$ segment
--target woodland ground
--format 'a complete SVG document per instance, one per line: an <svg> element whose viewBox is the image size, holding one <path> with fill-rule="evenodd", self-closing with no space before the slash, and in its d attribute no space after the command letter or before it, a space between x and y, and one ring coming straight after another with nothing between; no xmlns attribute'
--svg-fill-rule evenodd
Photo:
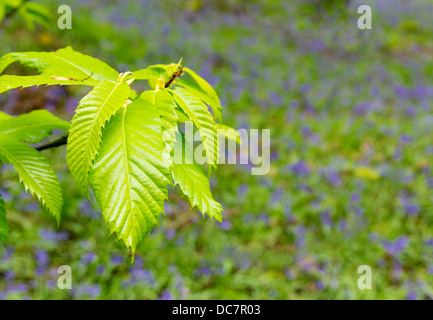
<svg viewBox="0 0 433 320"><path fill-rule="evenodd" d="M433 4L429 1L364 1L373 7L373 31L357 29L357 0L344 10L309 4L315 1L200 1L125 1L72 1L73 30L58 30L56 22L30 30L19 18L12 18L0 31L1 55L13 51L51 50L70 45L76 50L102 59L121 71L143 68L151 64L176 62L180 59L214 85L225 107L223 116L228 124L236 128L271 129L271 170L267 176L252 176L248 165L222 165L212 181L214 196L224 207L224 222L219 224L192 210L176 189L170 191L170 203L166 204L166 215L148 238L139 245L135 262L131 265L124 245L111 238L99 211L80 195L65 165L64 148L44 152L51 158L63 186L65 203L60 229L56 230L54 220L18 185L14 172L4 166L0 172L1 193L7 204L11 235L7 245L0 245L0 298L17 299L251 299L433 299L433 171L433 55L432 26ZM36 108L45 108L70 121L82 89L64 88L31 88L0 95L0 109L12 114L21 114ZM70 265L73 271L73 290L66 291L57 288L57 266ZM357 269L362 265L371 266L373 274L372 290L359 290ZM58 0L37 1L47 6L57 19ZM17 66L16 72L30 72Z"/></svg>

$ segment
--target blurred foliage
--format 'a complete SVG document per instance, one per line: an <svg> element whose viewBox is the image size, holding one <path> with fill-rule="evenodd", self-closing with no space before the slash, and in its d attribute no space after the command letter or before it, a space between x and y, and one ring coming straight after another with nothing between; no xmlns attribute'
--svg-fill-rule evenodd
<svg viewBox="0 0 433 320"><path fill-rule="evenodd" d="M100 58L127 71L151 64L177 61L180 57L215 87L225 107L225 122L236 128L271 128L272 165L268 176L251 176L249 165L221 165L213 182L213 193L225 210L222 225L201 218L197 212L191 212L177 190L170 191L170 198L177 205L168 205L160 225L137 249L139 255L131 266L121 244L111 240L99 214L79 193L65 167L64 150L48 150L67 195L61 228L57 232L53 223L10 177L12 172L4 166L1 173L2 195L7 204L12 236L7 247L0 247L0 296L4 298L59 299L109 298L114 299L165 299L174 298L197 299L433 299L433 193L432 154L433 47L431 18L432 2L427 0L350 1L347 6L335 8L323 7L323 1L199 1L81 1L71 4L73 15L72 30L58 30L55 24L29 31L20 19L12 19L0 30L1 54L11 51L52 50L71 44L75 49ZM1 110L17 114L32 108L46 108L69 120L79 94L72 88L32 88L0 96ZM73 271L73 291L57 290L57 266L69 264ZM370 4L373 11L373 30L357 30L359 4ZM369 265L373 271L372 290L360 290L357 285L359 265ZM38 1L52 13L57 12L57 0Z"/></svg>
<svg viewBox="0 0 433 320"><path fill-rule="evenodd" d="M40 24L49 29L53 20L53 15L45 7L33 2L26 0L3 0L0 4L0 25L3 25L7 23L7 20L12 19L16 15L20 17L26 24L29 30L34 30L36 22Z"/></svg>

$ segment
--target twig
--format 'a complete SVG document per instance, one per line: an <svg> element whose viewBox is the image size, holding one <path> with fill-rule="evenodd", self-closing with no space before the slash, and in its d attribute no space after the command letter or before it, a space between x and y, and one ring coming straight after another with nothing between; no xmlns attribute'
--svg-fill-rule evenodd
<svg viewBox="0 0 433 320"><path fill-rule="evenodd" d="M59 139L47 144L43 145L40 146L36 148L36 150L41 151L52 148L59 147L66 144L67 143L68 135L67 135L60 138Z"/></svg>
<svg viewBox="0 0 433 320"><path fill-rule="evenodd" d="M167 88L174 82L176 78L181 76L183 68L181 66L172 76L166 83L165 86L165 88Z"/></svg>

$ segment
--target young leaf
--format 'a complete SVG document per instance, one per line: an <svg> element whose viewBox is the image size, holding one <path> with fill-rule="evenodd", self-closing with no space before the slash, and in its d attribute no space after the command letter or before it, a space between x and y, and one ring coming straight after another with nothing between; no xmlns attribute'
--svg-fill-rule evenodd
<svg viewBox="0 0 433 320"><path fill-rule="evenodd" d="M48 210L56 219L58 224L60 221L61 209L63 204L62 193L59 181L51 167L43 156L37 151L31 147L23 143L4 134L0 133L0 161L14 166L18 173L20 180L24 185L26 190L30 191L31 194L37 197Z"/></svg>
<svg viewBox="0 0 433 320"><path fill-rule="evenodd" d="M0 94L7 91L18 88L24 88L34 86L44 85L48 86L55 85L93 85L98 83L89 83L85 81L68 80L56 79L43 75L29 76L22 76L4 75L0 77Z"/></svg>
<svg viewBox="0 0 433 320"><path fill-rule="evenodd" d="M208 99L200 93L199 96L203 99L204 97L205 102L210 105L214 114L216 120L221 121L222 113L223 108L222 107L218 96L215 91L210 84L189 68L185 67L182 69L191 76L197 84L199 88L199 90L189 82L183 82L187 89L195 91L191 93L198 93L200 89L203 93L209 97Z"/></svg>
<svg viewBox="0 0 433 320"><path fill-rule="evenodd" d="M175 110L176 104L173 99L172 95L166 90L160 90L162 91L157 91L153 93L154 97L154 103L157 107L161 118L164 131L173 129L177 130L177 123L178 119ZM141 95L140 98L147 98L143 95ZM149 90L144 93L150 92ZM150 97L146 99L149 100Z"/></svg>
<svg viewBox="0 0 433 320"><path fill-rule="evenodd" d="M0 242L5 243L9 235L9 227L6 218L5 204L0 194Z"/></svg>
<svg viewBox="0 0 433 320"><path fill-rule="evenodd" d="M122 107L129 95L130 91L130 87L125 83L120 83L108 81L104 81L98 85L86 96L81 100L73 118L69 132L67 147L67 161L73 177L82 190L85 191L88 184L88 173L93 161L95 158L99 149L101 138L101 131L106 122Z"/></svg>
<svg viewBox="0 0 433 320"><path fill-rule="evenodd" d="M174 153L171 171L175 185L178 184L183 193L188 197L192 207L197 206L203 215L206 214L220 222L222 221L222 209L221 204L215 201L212 195L210 188L209 180L200 165L193 162L193 148L190 142L186 141L184 136L180 131L176 131L176 140L174 146ZM184 155L181 148L185 148L185 153ZM191 157L187 162L186 157Z"/></svg>
<svg viewBox="0 0 433 320"><path fill-rule="evenodd" d="M218 123L216 124L218 133L222 132L218 129L220 129L224 130L223 134L225 138L235 141L240 145L242 145L242 143L240 135L238 131L228 126L221 124Z"/></svg>
<svg viewBox="0 0 433 320"><path fill-rule="evenodd" d="M158 64L160 65L154 65L150 66L147 68L136 71L127 77L127 79L146 80L156 79L161 77L165 78L164 79L168 77L167 65Z"/></svg>
<svg viewBox="0 0 433 320"><path fill-rule="evenodd" d="M105 63L93 57L85 55L73 50L70 46L54 52L32 52L10 53L3 56L0 60L0 73L2 73L7 66L16 61L28 67L35 68L44 75L49 77L70 78L85 82L91 85L95 85L99 82L105 80L116 81L118 77L118 72Z"/></svg>
<svg viewBox="0 0 433 320"><path fill-rule="evenodd" d="M118 238L123 240L128 248L134 253L137 243L150 233L153 227L158 224L160 213L164 213L164 201L167 197L167 185L170 181L169 165L162 158L163 146L161 128L161 122L155 105L143 99L137 99L125 108L121 108L103 130L103 142L99 153L91 170L90 180L95 192L96 199L108 224L111 233L116 232Z"/></svg>
<svg viewBox="0 0 433 320"><path fill-rule="evenodd" d="M51 135L53 130L59 129L66 130L69 128L69 122L60 119L45 110L37 110L26 114L15 117L11 117L4 120L0 120L0 132L16 139L31 143L36 143L41 142L41 140Z"/></svg>
<svg viewBox="0 0 433 320"><path fill-rule="evenodd" d="M219 150L218 146L217 131L215 122L206 105L198 98L183 88L177 86L174 90L170 90L173 94L175 100L199 130L206 152L206 158L211 172L216 169L218 161L218 154Z"/></svg>

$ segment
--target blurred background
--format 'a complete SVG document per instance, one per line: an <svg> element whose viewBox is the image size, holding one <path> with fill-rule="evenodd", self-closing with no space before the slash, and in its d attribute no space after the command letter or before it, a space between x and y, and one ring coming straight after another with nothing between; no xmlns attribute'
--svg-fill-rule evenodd
<svg viewBox="0 0 433 320"><path fill-rule="evenodd" d="M63 184L65 203L60 229L56 229L54 221L18 183L16 173L4 165L0 174L0 192L6 202L11 233L7 246L0 245L0 299L433 299L433 176L432 171L433 129L433 3L428 0L333 1L315 0L286 1L282 0L203 0L129 1L87 0L67 1L32 1L44 7L5 15L0 28L0 52L54 50L70 45L76 50L98 57L120 71L136 70L152 64L177 62L183 56L183 64L195 70L214 86L224 105L223 121L234 128L271 129L271 170L267 176L252 176L249 165L221 165L211 182L215 198L224 206L224 223L216 223L190 208L177 189L170 189L165 216L160 218L160 225L138 247L135 263L131 265L125 245L110 238L101 214L78 191L65 165L65 147L45 151ZM16 115L44 108L69 121L80 98L88 89L59 87L13 90L0 96L0 110ZM57 267L68 264L73 269L72 290L57 289ZM369 4L373 12L373 30L358 30L358 6ZM72 30L59 30L57 9L62 3L72 7ZM358 268L363 264L372 268L372 290L358 289ZM28 74L33 71L14 65L7 73Z"/></svg>

